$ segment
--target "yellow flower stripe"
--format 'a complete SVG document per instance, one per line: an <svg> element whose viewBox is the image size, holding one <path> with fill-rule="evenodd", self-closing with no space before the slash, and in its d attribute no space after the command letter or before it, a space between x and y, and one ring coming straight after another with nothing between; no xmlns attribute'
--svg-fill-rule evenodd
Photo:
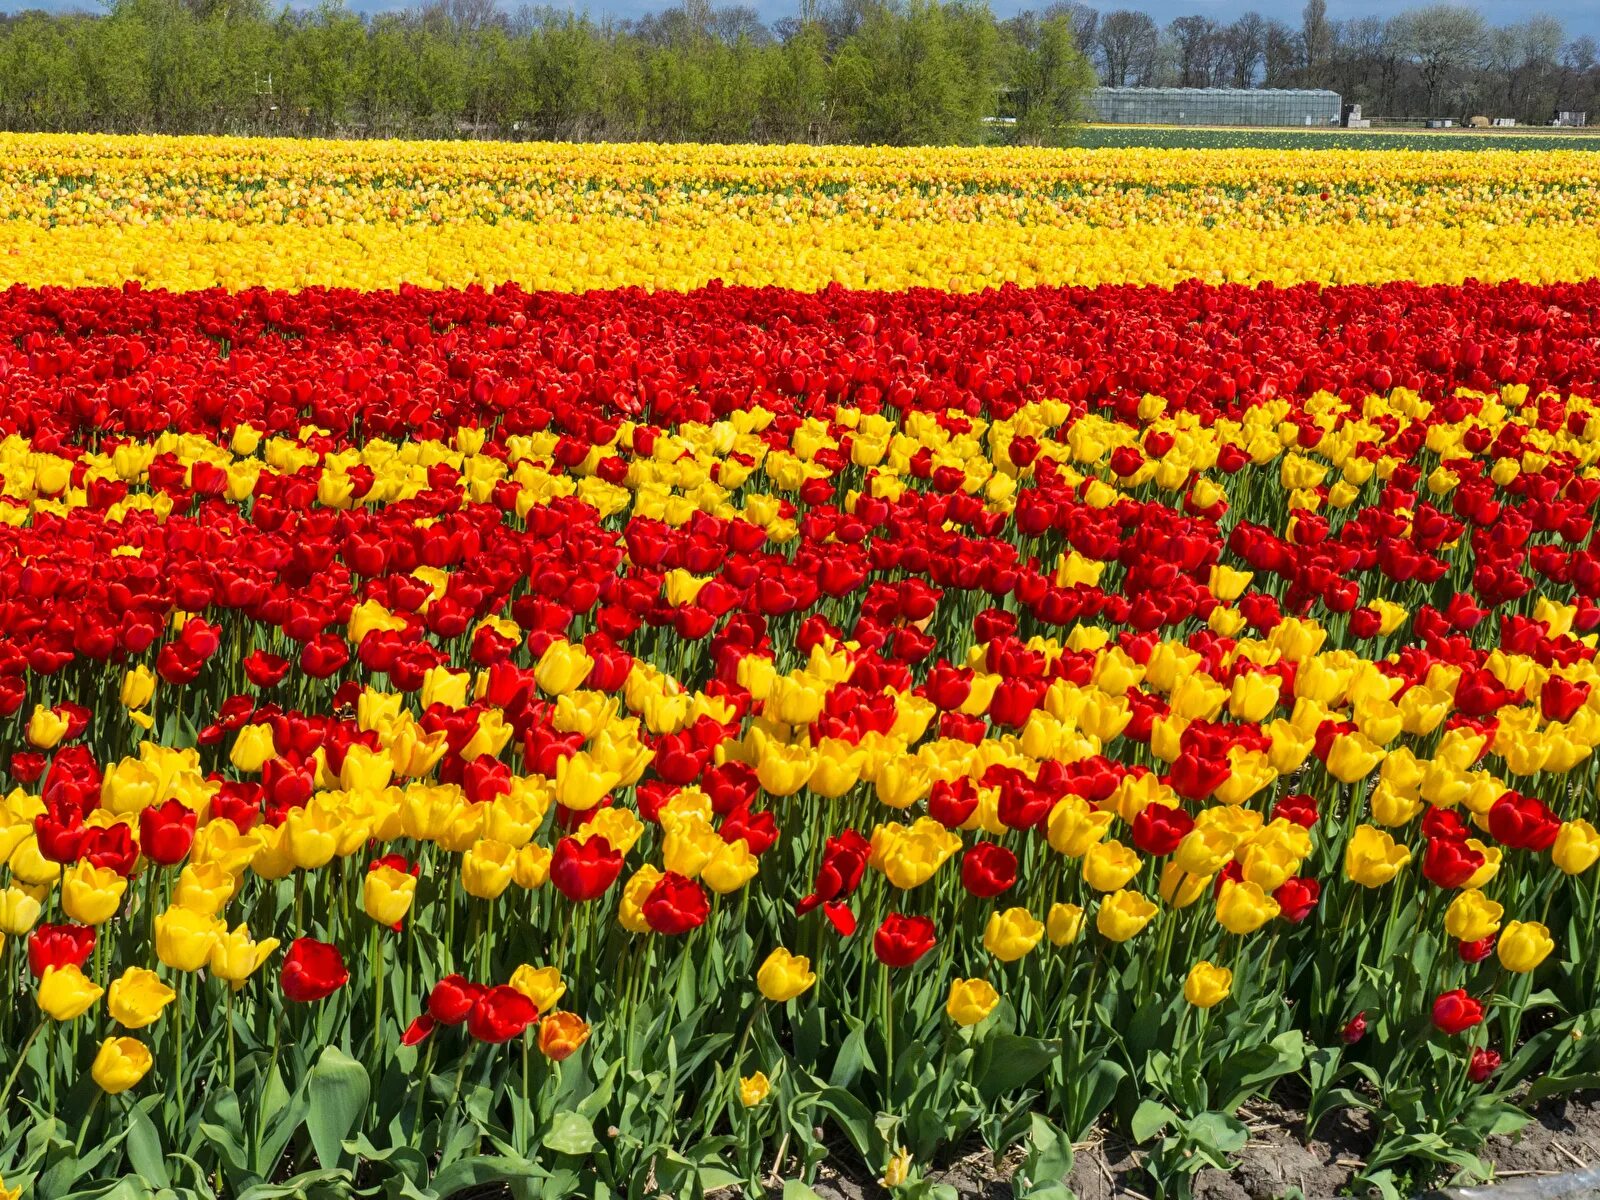
<svg viewBox="0 0 1600 1200"><path fill-rule="evenodd" d="M112 284L132 279L170 288L329 285L379 288L502 283L570 291L623 285L684 289L711 281L814 289L835 282L868 289L927 286L967 291L997 285L1212 282L1558 280L1594 275L1597 199L1591 156L1581 152L1006 150L695 146L603 146L0 135L0 286Z"/></svg>

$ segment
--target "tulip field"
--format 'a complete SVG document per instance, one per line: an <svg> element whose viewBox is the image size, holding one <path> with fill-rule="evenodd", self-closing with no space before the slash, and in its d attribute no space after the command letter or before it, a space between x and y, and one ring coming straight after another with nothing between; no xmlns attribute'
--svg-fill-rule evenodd
<svg viewBox="0 0 1600 1200"><path fill-rule="evenodd" d="M809 1197L824 1164L907 1197L954 1197L941 1167L983 1149L1030 1200L1066 1200L1075 1142L1108 1128L1138 1147L1146 1196L1179 1198L1248 1143L1241 1107L1270 1100L1301 1115L1306 1139L1337 1113L1367 1130L1355 1192L1392 1197L1490 1172L1480 1150L1539 1103L1600 1085L1600 669L1600 169L1573 150L961 150L320 142L0 135L0 1194L4 1196L275 1200L279 1197Z"/></svg>

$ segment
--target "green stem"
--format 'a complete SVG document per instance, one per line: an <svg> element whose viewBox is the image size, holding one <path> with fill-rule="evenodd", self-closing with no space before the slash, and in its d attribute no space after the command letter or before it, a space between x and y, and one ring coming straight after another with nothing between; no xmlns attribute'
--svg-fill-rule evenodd
<svg viewBox="0 0 1600 1200"><path fill-rule="evenodd" d="M6 1080L4 1087L0 1089L0 1111L3 1111L8 1098L25 1061L27 1055L33 1044L47 1024L49 1018L42 1018L29 1035L17 1053L15 1064Z"/></svg>

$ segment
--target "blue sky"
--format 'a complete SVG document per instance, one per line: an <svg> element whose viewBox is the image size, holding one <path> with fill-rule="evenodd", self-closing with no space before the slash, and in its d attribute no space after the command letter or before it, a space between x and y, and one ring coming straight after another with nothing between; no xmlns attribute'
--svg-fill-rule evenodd
<svg viewBox="0 0 1600 1200"><path fill-rule="evenodd" d="M1101 0L1095 5L1103 10L1124 7L1143 9L1163 24L1175 17L1199 13L1225 22L1250 9L1297 24L1302 0ZM1539 13L1552 13L1564 22L1570 37L1584 32L1600 39L1600 0L1576 0L1560 4L1547 0L1481 0L1476 6L1492 24L1508 24ZM1329 16L1335 19L1389 14L1421 4L1426 0L1328 0ZM668 6L671 0L570 0L572 6L599 16L632 17ZM0 0L0 11L36 7L52 10L93 10L92 0ZM753 3L767 19L774 20L796 13L798 5L794 0L744 0ZM1050 0L989 0L994 10L1003 17L1025 8L1044 8ZM346 0L352 7L366 12L409 7L415 0ZM506 7L514 7L520 0L500 0ZM306 0L295 0L298 6Z"/></svg>

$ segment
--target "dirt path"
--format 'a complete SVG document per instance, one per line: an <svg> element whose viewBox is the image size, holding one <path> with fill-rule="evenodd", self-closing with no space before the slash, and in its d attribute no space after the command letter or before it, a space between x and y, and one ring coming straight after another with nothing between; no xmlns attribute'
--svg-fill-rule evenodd
<svg viewBox="0 0 1600 1200"><path fill-rule="evenodd" d="M1302 1145L1296 1115L1272 1104L1242 1108L1240 1116L1250 1128L1252 1137L1233 1172L1206 1169L1195 1178L1195 1200L1323 1200L1351 1194L1352 1179L1363 1169L1372 1134L1358 1114L1337 1113L1329 1117L1310 1146ZM1482 1156L1495 1167L1495 1180L1506 1181L1564 1174L1600 1163L1600 1097L1591 1096L1536 1109L1536 1119L1516 1136L1492 1138ZM1097 1137L1077 1148L1075 1165L1066 1182L1080 1200L1148 1200L1152 1190L1136 1150L1115 1134ZM960 1158L937 1173L936 1180L953 1185L964 1199L1004 1200L1012 1195L1009 1181L1015 1158L1004 1159L997 1167L981 1149ZM826 1200L858 1200L887 1195L873 1180L837 1174L825 1167L814 1189Z"/></svg>

